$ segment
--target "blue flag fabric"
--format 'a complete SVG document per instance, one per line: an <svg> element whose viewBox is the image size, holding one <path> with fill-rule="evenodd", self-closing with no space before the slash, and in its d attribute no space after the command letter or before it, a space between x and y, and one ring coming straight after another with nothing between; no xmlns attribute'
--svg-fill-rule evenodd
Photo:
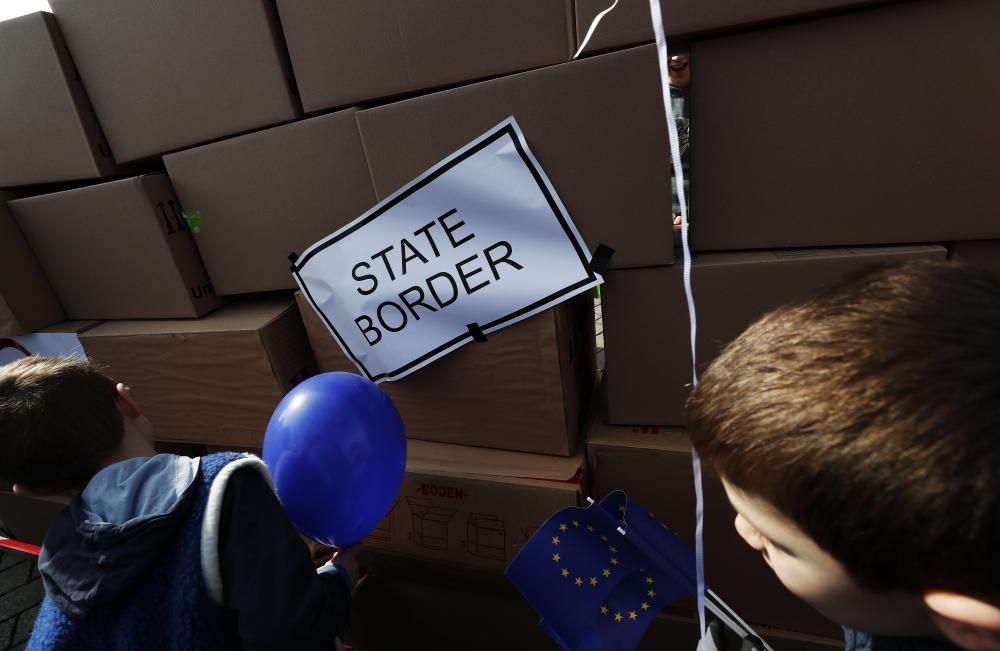
<svg viewBox="0 0 1000 651"><path fill-rule="evenodd" d="M543 627L562 648L571 651L629 651L635 648L656 615L667 603L681 596L693 593L696 587L693 550L640 505L629 500L624 492L617 491L586 508L570 507L558 512L536 531L507 569L507 575L540 615Z"/></svg>

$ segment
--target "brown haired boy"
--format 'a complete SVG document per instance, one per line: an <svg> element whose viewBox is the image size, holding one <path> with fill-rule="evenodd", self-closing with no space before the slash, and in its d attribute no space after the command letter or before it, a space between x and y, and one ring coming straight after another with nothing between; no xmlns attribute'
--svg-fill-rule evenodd
<svg viewBox="0 0 1000 651"><path fill-rule="evenodd" d="M152 426L123 387L104 376L86 359L29 357L0 368L0 475L15 482L15 492L33 494L80 491L46 534L39 563L47 595L35 624L28 649L331 649L345 626L352 588L348 574L358 575L352 551L338 557L338 564L315 570L309 551L288 520L272 490L266 468L258 458L228 452L197 458L155 453Z"/></svg>
<svg viewBox="0 0 1000 651"><path fill-rule="evenodd" d="M989 274L952 263L925 262L875 270L850 279L813 300L773 311L741 334L708 369L689 401L690 432L702 457L716 469L737 512L736 528L790 590L846 628L848 649L953 649L946 639L970 650L1000 650L1000 282Z"/></svg>

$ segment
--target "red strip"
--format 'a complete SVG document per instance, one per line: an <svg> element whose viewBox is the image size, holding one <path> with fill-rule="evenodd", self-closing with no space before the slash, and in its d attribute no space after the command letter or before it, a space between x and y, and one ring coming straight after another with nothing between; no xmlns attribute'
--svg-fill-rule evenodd
<svg viewBox="0 0 1000 651"><path fill-rule="evenodd" d="M0 548L5 548L24 553L30 554L35 556L39 556L41 551L41 547L7 538L0 538Z"/></svg>

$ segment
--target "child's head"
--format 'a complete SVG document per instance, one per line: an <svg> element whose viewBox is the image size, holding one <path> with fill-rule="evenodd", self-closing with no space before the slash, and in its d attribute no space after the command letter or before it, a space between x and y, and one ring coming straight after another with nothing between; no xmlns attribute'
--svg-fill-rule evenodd
<svg viewBox="0 0 1000 651"><path fill-rule="evenodd" d="M689 403L689 425L696 448L721 476L739 515L736 528L762 554L788 588L840 623L876 633L915 634L931 631L932 617L950 637L969 648L996 649L1000 638L1000 281L989 274L950 263L915 262L854 276L813 300L773 311L748 329L706 370Z"/></svg>
<svg viewBox="0 0 1000 651"><path fill-rule="evenodd" d="M0 367L0 476L23 488L58 491L80 488L120 450L126 433L139 432L144 437L152 431L125 389L100 373L92 363L85 359L70 357L59 358L31 356Z"/></svg>

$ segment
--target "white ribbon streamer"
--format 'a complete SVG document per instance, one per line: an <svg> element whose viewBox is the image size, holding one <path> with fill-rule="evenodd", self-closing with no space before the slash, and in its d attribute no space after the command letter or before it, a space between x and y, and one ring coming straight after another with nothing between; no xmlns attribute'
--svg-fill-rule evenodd
<svg viewBox="0 0 1000 651"><path fill-rule="evenodd" d="M669 54L663 24L660 0L650 0L650 12L656 42L661 81L661 88L667 122L674 175L680 209L682 240L684 260L683 277L690 324L692 375L693 386L697 387L696 348L697 318L691 280L692 262L688 236L689 228L687 204L679 141L670 93L669 72ZM698 585L697 594L700 634L703 639L706 630L705 613L704 547L703 539L704 502L701 461L697 451L692 448L692 460L696 497L696 569Z"/></svg>
<svg viewBox="0 0 1000 651"><path fill-rule="evenodd" d="M588 44L596 29L601 20L617 6L619 0L614 0L611 6L604 10L595 17L588 30L583 41L574 55L573 55L572 60L576 60L584 50Z"/></svg>

